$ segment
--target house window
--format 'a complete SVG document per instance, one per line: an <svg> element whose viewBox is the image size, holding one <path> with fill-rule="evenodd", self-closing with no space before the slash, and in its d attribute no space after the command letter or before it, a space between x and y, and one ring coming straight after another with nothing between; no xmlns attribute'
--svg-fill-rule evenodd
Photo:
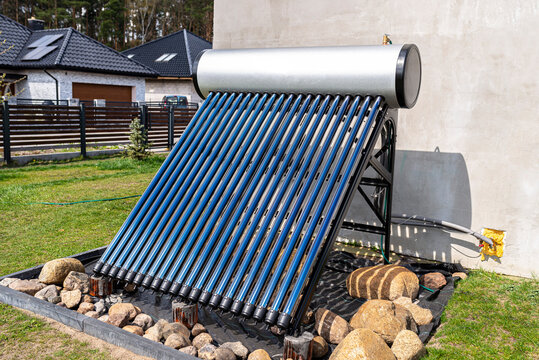
<svg viewBox="0 0 539 360"><path fill-rule="evenodd" d="M165 53L155 60L155 62L167 62L169 61L177 55L177 53Z"/></svg>
<svg viewBox="0 0 539 360"><path fill-rule="evenodd" d="M130 54L126 56L130 59L133 58L135 54Z"/></svg>

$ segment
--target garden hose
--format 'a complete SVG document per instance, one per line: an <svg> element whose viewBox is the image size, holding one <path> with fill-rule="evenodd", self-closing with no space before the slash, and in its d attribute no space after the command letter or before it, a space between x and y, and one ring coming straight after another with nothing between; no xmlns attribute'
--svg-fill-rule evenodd
<svg viewBox="0 0 539 360"><path fill-rule="evenodd" d="M56 203L54 202L35 202L27 203L27 205L39 204L44 205L61 205L59 206L72 205L82 203L98 202L120 200L130 198L139 197L142 195L132 195L130 196L129 196L113 198L97 199L93 200L86 200L71 202Z"/></svg>

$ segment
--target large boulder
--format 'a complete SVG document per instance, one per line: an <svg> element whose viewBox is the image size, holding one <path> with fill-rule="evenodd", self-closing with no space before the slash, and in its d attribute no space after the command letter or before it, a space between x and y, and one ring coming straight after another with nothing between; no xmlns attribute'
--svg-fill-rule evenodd
<svg viewBox="0 0 539 360"><path fill-rule="evenodd" d="M134 325L127 325L123 327L123 330L125 330L132 333L137 335L142 336L144 335L144 332L142 328L138 326Z"/></svg>
<svg viewBox="0 0 539 360"><path fill-rule="evenodd" d="M417 360L424 356L426 352L424 345L416 333L408 330L402 330L397 336L391 348L391 350L397 359L398 360Z"/></svg>
<svg viewBox="0 0 539 360"><path fill-rule="evenodd" d="M27 294L33 296L41 290L45 288L47 286L46 285L40 282L35 279L29 280L25 280L17 279L17 280L10 283L8 287L14 290L16 290Z"/></svg>
<svg viewBox="0 0 539 360"><path fill-rule="evenodd" d="M79 289L83 293L88 293L89 289L89 277L86 273L82 272L71 271L66 277L63 282L63 286L65 290L72 290Z"/></svg>
<svg viewBox="0 0 539 360"><path fill-rule="evenodd" d="M95 306L93 303L83 302L81 303L80 303L79 307L77 310L77 312L84 314L85 314L90 311L95 311Z"/></svg>
<svg viewBox="0 0 539 360"><path fill-rule="evenodd" d="M194 346L186 346L188 347L180 348L179 350L180 352L185 353L192 356L197 357L198 353L198 351L196 347Z"/></svg>
<svg viewBox="0 0 539 360"><path fill-rule="evenodd" d="M350 326L354 329L365 328L371 330L380 336L390 345L391 345L399 332L406 329L407 324L396 316L396 306L391 301L385 300L369 300L359 308L350 321Z"/></svg>
<svg viewBox="0 0 539 360"><path fill-rule="evenodd" d="M0 281L0 286L10 287L8 286L13 282L20 279L16 278L5 278Z"/></svg>
<svg viewBox="0 0 539 360"><path fill-rule="evenodd" d="M412 299L416 298L419 290L419 281L416 275L409 270L403 267L395 265L379 265L375 266L361 268L354 271L347 278L346 283L349 294L353 297L371 299L381 299L392 300L402 296L410 297Z"/></svg>
<svg viewBox="0 0 539 360"><path fill-rule="evenodd" d="M327 343L324 339L324 338L320 336L316 336L313 340L312 349L312 354L314 358L320 358L324 357L327 353L329 349L329 347Z"/></svg>
<svg viewBox="0 0 539 360"><path fill-rule="evenodd" d="M215 345L209 344L207 344L202 347L198 349L198 357L205 360L216 360L216 355L215 353L217 349Z"/></svg>
<svg viewBox="0 0 539 360"><path fill-rule="evenodd" d="M432 272L423 275L419 278L421 285L422 285L428 288L433 289L440 289L447 284L447 282L445 276L439 272Z"/></svg>
<svg viewBox="0 0 539 360"><path fill-rule="evenodd" d="M186 326L181 323L177 322L172 322L174 323L168 323L164 325L163 330L163 336L166 340L172 334L179 334L188 339L189 339L190 335L190 331L189 330ZM189 345L185 345L181 347L188 346Z"/></svg>
<svg viewBox="0 0 539 360"><path fill-rule="evenodd" d="M122 313L109 314L108 320L106 321L107 323L117 327L123 327L128 324L129 320L128 319L128 314L124 312Z"/></svg>
<svg viewBox="0 0 539 360"><path fill-rule="evenodd" d="M235 342L226 342L220 345L220 348L227 349L231 350L235 355L238 359L245 360L246 360L249 352L247 348L239 341Z"/></svg>
<svg viewBox="0 0 539 360"><path fill-rule="evenodd" d="M213 338L207 333L202 333L198 335L192 340L192 345L194 345L199 350L203 347L208 344L210 344L213 342Z"/></svg>
<svg viewBox="0 0 539 360"><path fill-rule="evenodd" d="M154 323L154 322L150 315L140 313L136 316L132 323L140 327L144 330L146 330L155 324Z"/></svg>
<svg viewBox="0 0 539 360"><path fill-rule="evenodd" d="M202 333L208 332L207 331L203 324L197 323L196 323L191 330L191 333L193 336L194 337Z"/></svg>
<svg viewBox="0 0 539 360"><path fill-rule="evenodd" d="M265 350L261 349L258 349L254 351L248 356L248 360L272 360L269 354Z"/></svg>
<svg viewBox="0 0 539 360"><path fill-rule="evenodd" d="M183 348L191 345L190 341L182 335L177 333L172 333L166 338L165 345L172 348L177 349Z"/></svg>
<svg viewBox="0 0 539 360"><path fill-rule="evenodd" d="M350 330L347 322L341 317L337 315L329 310L321 308L315 312L315 328L319 335L323 337L327 341L331 343L336 344L340 343L348 334Z"/></svg>
<svg viewBox="0 0 539 360"><path fill-rule="evenodd" d="M347 336L335 349L328 360L396 360L391 350L380 336L368 329L361 328L352 331Z"/></svg>
<svg viewBox="0 0 539 360"><path fill-rule="evenodd" d="M63 282L67 276L71 271L81 272L82 273L86 271L83 265L79 260L72 258L61 258L63 259L58 259L47 262L43 267L39 276L39 281L45 284L63 284Z"/></svg>
<svg viewBox="0 0 539 360"><path fill-rule="evenodd" d="M427 325L433 320L433 316L431 310L427 309L421 307L416 304L412 303L411 299L406 297L401 297L393 301L394 304L401 306L407 309L411 314L414 320L417 325Z"/></svg>

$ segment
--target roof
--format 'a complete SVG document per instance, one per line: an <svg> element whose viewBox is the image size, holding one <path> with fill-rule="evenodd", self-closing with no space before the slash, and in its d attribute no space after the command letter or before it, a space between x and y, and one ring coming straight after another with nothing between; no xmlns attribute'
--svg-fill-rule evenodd
<svg viewBox="0 0 539 360"><path fill-rule="evenodd" d="M0 51L12 47L0 56L0 66L21 69L35 68L40 69L59 69L141 76L157 76L156 72L150 68L131 59L111 48L71 28L44 30L33 31L0 14L0 38L7 39ZM48 35L55 35L50 43L45 43L48 47L33 46L38 40L42 40ZM32 56L39 50L43 51L36 56Z"/></svg>
<svg viewBox="0 0 539 360"><path fill-rule="evenodd" d="M198 54L205 49L211 49L212 44L206 40L184 29L174 33L127 50L122 53L126 55L132 55L132 59L137 61L155 70L160 76L167 77L191 77L193 64ZM166 61L157 61L165 54L177 54Z"/></svg>

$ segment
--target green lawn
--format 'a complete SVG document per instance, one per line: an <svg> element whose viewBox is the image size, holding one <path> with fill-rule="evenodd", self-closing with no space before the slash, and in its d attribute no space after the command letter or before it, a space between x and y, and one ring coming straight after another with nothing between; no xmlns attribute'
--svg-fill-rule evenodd
<svg viewBox="0 0 539 360"><path fill-rule="evenodd" d="M31 267L55 258L70 255L108 244L138 199L133 198L114 201L85 203L68 206L50 206L30 203L39 202L66 202L128 196L142 193L165 157L155 156L143 162L120 158L78 161L69 163L44 165L33 165L17 168L0 168L0 212L1 216L0 235L0 275ZM467 279L460 282L443 318L441 327L428 346L428 359L538 359L538 310L539 288L538 281L512 278L481 271L473 271ZM93 359L110 358L110 354L93 348L88 344L72 339L40 320L0 303L0 358L12 359ZM48 351L37 351L45 347Z"/></svg>

